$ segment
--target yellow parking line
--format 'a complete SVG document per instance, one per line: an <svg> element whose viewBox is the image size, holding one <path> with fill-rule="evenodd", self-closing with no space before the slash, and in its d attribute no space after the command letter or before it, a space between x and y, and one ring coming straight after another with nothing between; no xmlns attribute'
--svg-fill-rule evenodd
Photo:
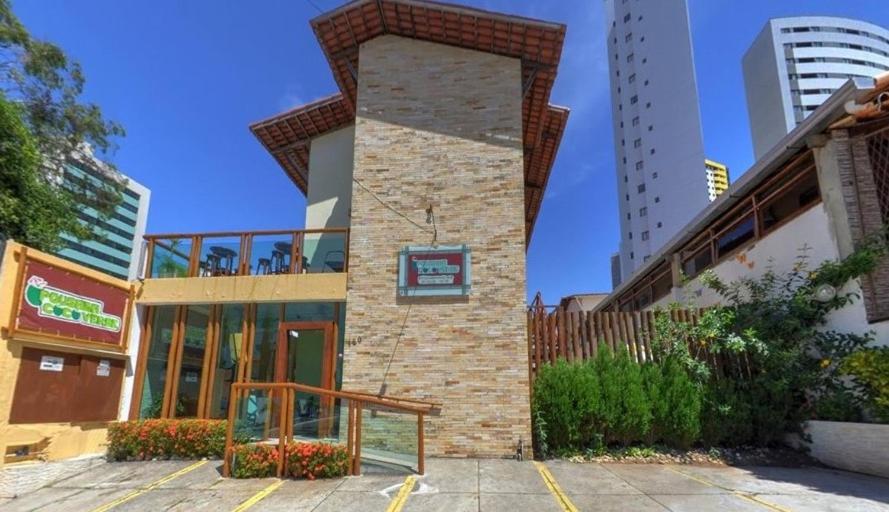
<svg viewBox="0 0 889 512"><path fill-rule="evenodd" d="M707 486L722 489L729 492L735 496L762 506L776 512L792 512L791 510L759 498L754 495L719 485L702 478L691 475L668 466L663 466L667 469L673 472Z"/></svg>
<svg viewBox="0 0 889 512"><path fill-rule="evenodd" d="M579 512L577 508L560 487L553 476L548 469L543 463L534 460L533 463L543 479L547 487L556 499L561 508L566 512Z"/></svg>
<svg viewBox="0 0 889 512"><path fill-rule="evenodd" d="M393 498L385 512L400 512L404 506L413 488L416 481L415 477L411 475L407 477L405 481L400 488L397 494Z"/></svg>
<svg viewBox="0 0 889 512"><path fill-rule="evenodd" d="M265 498L279 488L284 482L284 480L279 480L271 484L240 504L232 512L242 512L248 509Z"/></svg>
<svg viewBox="0 0 889 512"><path fill-rule="evenodd" d="M195 463L182 469L168 475L154 482L143 488L138 489L118 499L94 509L92 512L105 512L113 508L131 500L176 478L205 465L208 461L204 460Z"/></svg>

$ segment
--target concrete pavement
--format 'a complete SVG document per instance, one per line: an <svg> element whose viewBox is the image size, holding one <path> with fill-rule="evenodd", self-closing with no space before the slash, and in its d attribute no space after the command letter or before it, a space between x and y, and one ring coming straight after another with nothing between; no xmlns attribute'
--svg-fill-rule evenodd
<svg viewBox="0 0 889 512"><path fill-rule="evenodd" d="M289 480L280 483L275 479L237 480L220 478L220 462L167 461L107 463L15 499L0 500L0 510L12 512L27 511L126 511L131 510L174 511L211 510L218 512L238 510L315 512L397 510L434 512L620 510L649 511L848 511L889 511L889 480L820 468L796 468L607 464L578 464L562 461L548 461L543 464L498 460L429 459L427 463L427 475L420 477L398 501L399 490L405 485L406 474L368 473L363 476L313 482Z"/></svg>

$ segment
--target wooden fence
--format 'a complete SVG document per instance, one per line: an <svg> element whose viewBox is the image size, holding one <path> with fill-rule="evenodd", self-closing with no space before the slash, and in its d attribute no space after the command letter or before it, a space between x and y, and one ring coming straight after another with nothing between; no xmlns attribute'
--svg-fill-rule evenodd
<svg viewBox="0 0 889 512"><path fill-rule="evenodd" d="M530 379L532 384L541 365L562 359L571 362L596 358L600 345L606 346L615 352L626 348L631 358L640 363L657 360L657 352L652 346L656 315L670 315L673 321L696 324L703 310L681 309L658 312L651 311L633 312L595 312L581 311L569 312L560 306L549 312L544 307L532 307L528 312L528 342ZM749 374L746 361L732 360L721 355L713 354L705 347L691 347L691 353L718 371L714 372L717 378L721 375L741 370Z"/></svg>

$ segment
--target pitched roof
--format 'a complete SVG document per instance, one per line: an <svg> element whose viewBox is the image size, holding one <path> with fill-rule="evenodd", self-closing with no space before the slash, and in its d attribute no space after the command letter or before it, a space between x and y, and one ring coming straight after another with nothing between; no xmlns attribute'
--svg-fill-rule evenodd
<svg viewBox="0 0 889 512"><path fill-rule="evenodd" d="M360 44L381 35L390 34L444 44L521 59L523 80L523 121L526 237L529 242L554 160L567 122L569 109L549 105L549 98L556 75L566 29L565 25L426 0L356 0L312 19L311 24L341 92L253 124L251 130L287 173L302 192L307 193L309 142L312 138L345 126L354 121L357 90L357 74Z"/></svg>

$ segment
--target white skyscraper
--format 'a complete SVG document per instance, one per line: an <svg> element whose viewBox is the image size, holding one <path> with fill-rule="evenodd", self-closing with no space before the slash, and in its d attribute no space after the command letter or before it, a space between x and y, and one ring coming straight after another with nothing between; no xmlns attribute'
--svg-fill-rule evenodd
<svg viewBox="0 0 889 512"><path fill-rule="evenodd" d="M619 265L621 280L625 279L673 236L709 203L699 106L686 0L605 0L615 149L621 234L618 261L612 261L612 270Z"/></svg>
<svg viewBox="0 0 889 512"><path fill-rule="evenodd" d="M889 30L873 24L845 18L808 16L772 19L768 22L743 57L743 68L748 110L755 155L758 160L851 77L873 77L889 69Z"/></svg>

